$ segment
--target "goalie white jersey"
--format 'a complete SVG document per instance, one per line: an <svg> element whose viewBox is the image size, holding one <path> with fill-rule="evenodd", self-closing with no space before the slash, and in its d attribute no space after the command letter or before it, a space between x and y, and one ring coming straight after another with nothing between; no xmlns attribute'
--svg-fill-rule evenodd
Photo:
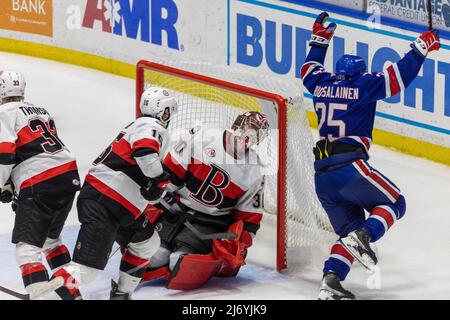
<svg viewBox="0 0 450 320"><path fill-rule="evenodd" d="M15 188L16 193L29 193L68 194L79 189L80 185L77 166L74 156L63 143L58 136L56 129L55 122L46 109L26 102L11 102L0 106L0 187L1 189L10 178Z"/></svg>
<svg viewBox="0 0 450 320"><path fill-rule="evenodd" d="M173 183L180 188L174 193L179 201L188 208L209 215L214 216L218 219L227 218L244 221L247 230L256 233L262 217L264 178L257 154L250 149L242 159L232 155L225 150L230 150L229 132L215 129L204 129L198 128L190 130L190 137L177 142L169 151L165 157L163 162L165 169L171 174Z"/></svg>
<svg viewBox="0 0 450 320"><path fill-rule="evenodd" d="M140 192L140 187L146 187L149 182L149 178L162 173L162 169L159 157L163 143L166 139L166 129L155 118L147 117L141 117L123 129L120 133L107 149L93 162L94 166L90 169L80 194L79 199L85 198L97 200L107 206L112 208L120 220L131 220L139 217L149 203L143 197ZM152 175L147 172L146 168L141 168L137 160L137 158L154 157L159 164L160 172L157 172Z"/></svg>

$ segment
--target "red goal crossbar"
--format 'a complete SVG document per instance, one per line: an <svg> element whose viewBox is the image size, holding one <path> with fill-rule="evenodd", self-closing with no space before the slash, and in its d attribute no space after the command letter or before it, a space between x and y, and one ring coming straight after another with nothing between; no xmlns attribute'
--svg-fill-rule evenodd
<svg viewBox="0 0 450 320"><path fill-rule="evenodd" d="M175 77L193 81L261 99L274 102L277 106L278 125L279 133L279 151L277 183L277 271L281 271L287 268L286 245L287 236L286 215L287 208L286 201L286 192L287 146L287 100L280 95L233 83L164 65L148 61L143 60L138 62L136 69L136 117L140 117L140 99L145 87L145 70L148 70L170 75Z"/></svg>

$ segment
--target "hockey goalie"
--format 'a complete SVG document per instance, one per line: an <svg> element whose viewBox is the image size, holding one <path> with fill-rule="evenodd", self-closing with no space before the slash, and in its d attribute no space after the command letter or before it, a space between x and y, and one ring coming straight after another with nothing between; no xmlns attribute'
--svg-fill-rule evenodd
<svg viewBox="0 0 450 320"><path fill-rule="evenodd" d="M142 190L144 197L152 203L156 203L153 211L156 223L155 227L161 239L161 246L151 259L143 280L148 281L163 277L167 279L166 287L170 289L189 290L200 287L214 276L235 276L245 261L247 250L252 244L252 239L259 228L262 217L262 207L264 180L259 159L254 149L268 134L269 125L266 116L258 112L247 112L237 117L230 129L223 130L200 128L191 129L187 137L175 143L164 158L163 164L171 183L166 189L167 193L160 199L155 198L153 194L160 195L156 185Z"/></svg>

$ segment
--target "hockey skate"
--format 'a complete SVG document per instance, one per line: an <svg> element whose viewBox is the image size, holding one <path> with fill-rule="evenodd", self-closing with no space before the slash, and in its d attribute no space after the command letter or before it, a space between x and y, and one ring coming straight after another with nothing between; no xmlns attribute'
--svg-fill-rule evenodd
<svg viewBox="0 0 450 320"><path fill-rule="evenodd" d="M132 300L131 298L131 294L129 293L125 293L118 290L118 284L113 280L111 280L111 285L110 300Z"/></svg>
<svg viewBox="0 0 450 320"><path fill-rule="evenodd" d="M319 295L318 300L354 300L355 298L354 294L349 291L345 290L342 286L338 277L336 273L332 272L326 272L323 277L319 291Z"/></svg>
<svg viewBox="0 0 450 320"><path fill-rule="evenodd" d="M353 257L357 260L366 268L370 271L376 265L378 261L375 252L371 249L370 244L370 237L366 230L362 228L352 232L346 237L340 240L347 250L351 253Z"/></svg>

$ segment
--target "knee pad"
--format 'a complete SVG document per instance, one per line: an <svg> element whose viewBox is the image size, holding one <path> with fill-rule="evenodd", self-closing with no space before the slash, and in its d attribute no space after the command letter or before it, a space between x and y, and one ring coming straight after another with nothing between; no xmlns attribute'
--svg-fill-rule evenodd
<svg viewBox="0 0 450 320"><path fill-rule="evenodd" d="M137 243L133 243L133 242L128 245L128 250L134 255L138 257L146 259L150 259L158 250L159 247L160 249L160 240L159 236L155 233L153 236L146 240Z"/></svg>
<svg viewBox="0 0 450 320"><path fill-rule="evenodd" d="M396 211L397 215L397 219L401 219L404 215L406 211L406 201L403 195L400 195L396 202L394 203L394 207Z"/></svg>
<svg viewBox="0 0 450 320"><path fill-rule="evenodd" d="M47 238L42 249L45 255L48 252L50 252L63 244L60 238L55 239Z"/></svg>
<svg viewBox="0 0 450 320"><path fill-rule="evenodd" d="M84 285L94 281L96 276L98 272L98 269L97 269L80 264L79 263L71 262L70 264L63 268L69 274L70 274L79 285Z"/></svg>
<svg viewBox="0 0 450 320"><path fill-rule="evenodd" d="M150 268L158 268L169 264L169 257L171 253L172 252L168 249L162 246L160 246L156 253L151 257L149 265Z"/></svg>
<svg viewBox="0 0 450 320"><path fill-rule="evenodd" d="M16 250L15 252L16 256L16 260L19 266L21 266L25 264L34 263L42 263L41 254L42 249L38 247L21 242L19 242L16 246Z"/></svg>

